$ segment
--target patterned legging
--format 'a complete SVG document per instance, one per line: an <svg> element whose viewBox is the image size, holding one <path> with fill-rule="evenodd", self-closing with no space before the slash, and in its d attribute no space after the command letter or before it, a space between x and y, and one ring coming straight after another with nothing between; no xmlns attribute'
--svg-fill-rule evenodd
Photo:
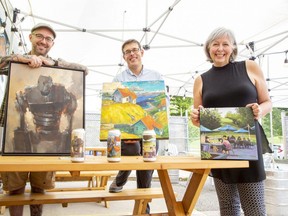
<svg viewBox="0 0 288 216"><path fill-rule="evenodd" d="M241 206L245 216L266 216L266 211L264 199L264 183L263 181L252 183L227 184L221 181L220 179L214 178L215 187L218 198L221 216L241 216Z"/></svg>

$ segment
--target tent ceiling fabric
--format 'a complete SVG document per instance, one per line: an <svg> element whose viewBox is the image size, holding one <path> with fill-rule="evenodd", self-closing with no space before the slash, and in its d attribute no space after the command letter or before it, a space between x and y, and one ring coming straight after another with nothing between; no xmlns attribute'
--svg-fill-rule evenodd
<svg viewBox="0 0 288 216"><path fill-rule="evenodd" d="M92 101L96 104L87 105L87 109L95 111L95 107L99 108L100 95L103 82L110 82L116 74L123 70L125 66L121 53L121 46L123 41L130 38L137 38L146 49L144 55L143 62L146 67L157 70L164 75L165 81L169 88L169 95L181 95L192 96L194 77L204 72L212 66L206 61L203 49L203 45L209 33L217 27L222 26L233 29L239 46L239 61L253 57L260 65L265 75L272 100L275 106L288 107L288 67L283 67L285 53L288 49L288 0L282 0L273 1L267 0L221 0L217 1L211 0L192 1L188 0L120 0L63 0L59 1L53 0L48 1L38 0L0 0L5 7L11 6L9 17L13 17L13 9L18 8L16 26L18 30L13 37L19 40L20 33L24 44L27 44L23 52L29 50L28 34L33 25L39 22L48 22L55 28L58 34L50 54L54 57L60 57L70 61L77 62L88 66L90 71L86 81L87 87L86 91L87 101ZM5 18L1 13L1 19Z"/></svg>

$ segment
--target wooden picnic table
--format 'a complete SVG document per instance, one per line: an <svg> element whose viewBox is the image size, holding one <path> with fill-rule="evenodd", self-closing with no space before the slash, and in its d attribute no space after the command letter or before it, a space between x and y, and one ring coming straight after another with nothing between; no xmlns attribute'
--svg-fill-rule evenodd
<svg viewBox="0 0 288 216"><path fill-rule="evenodd" d="M200 194L211 169L224 168L239 168L248 167L249 165L248 161L202 160L198 157L186 156L158 156L156 162L144 162L142 156L128 156L122 157L120 162L108 162L106 156L87 156L85 162L81 163L72 163L69 157L49 156L0 156L0 172L7 172L44 171L69 171L76 175L80 175L81 171L121 170L157 170L162 189L168 210L168 214L172 216L191 215ZM168 169L178 169L193 172L193 174L188 184L182 200L177 201L168 173Z"/></svg>

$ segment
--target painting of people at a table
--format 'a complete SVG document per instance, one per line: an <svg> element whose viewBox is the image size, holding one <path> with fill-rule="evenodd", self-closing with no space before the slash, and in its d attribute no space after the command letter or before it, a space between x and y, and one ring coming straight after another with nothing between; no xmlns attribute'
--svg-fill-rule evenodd
<svg viewBox="0 0 288 216"><path fill-rule="evenodd" d="M146 81L124 82L103 83L102 94L101 120L100 129L100 140L107 140L108 131L114 129L119 129L121 133L121 139L138 139L142 138L142 135L145 130L154 130L156 133L157 139L169 139L167 109L167 100L164 81L160 80L158 81Z"/></svg>
<svg viewBox="0 0 288 216"><path fill-rule="evenodd" d="M255 128L255 120L251 108L245 107L235 107L231 108L225 107L223 108L204 108L200 110L200 132L201 154L201 159L206 160L258 160L257 146Z"/></svg>

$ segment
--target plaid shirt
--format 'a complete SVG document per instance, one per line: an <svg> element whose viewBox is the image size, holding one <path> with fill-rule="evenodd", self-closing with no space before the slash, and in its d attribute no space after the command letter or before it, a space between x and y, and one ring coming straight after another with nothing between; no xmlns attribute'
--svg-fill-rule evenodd
<svg viewBox="0 0 288 216"><path fill-rule="evenodd" d="M6 87L3 100L1 105L0 112L0 127L4 127L5 119L6 106L7 104L8 92L7 85ZM4 75L8 76L9 70L9 63L8 65L0 69L0 75ZM53 59L51 57L47 56L47 58ZM30 53L28 53L26 54L31 55L31 52L28 52Z"/></svg>

